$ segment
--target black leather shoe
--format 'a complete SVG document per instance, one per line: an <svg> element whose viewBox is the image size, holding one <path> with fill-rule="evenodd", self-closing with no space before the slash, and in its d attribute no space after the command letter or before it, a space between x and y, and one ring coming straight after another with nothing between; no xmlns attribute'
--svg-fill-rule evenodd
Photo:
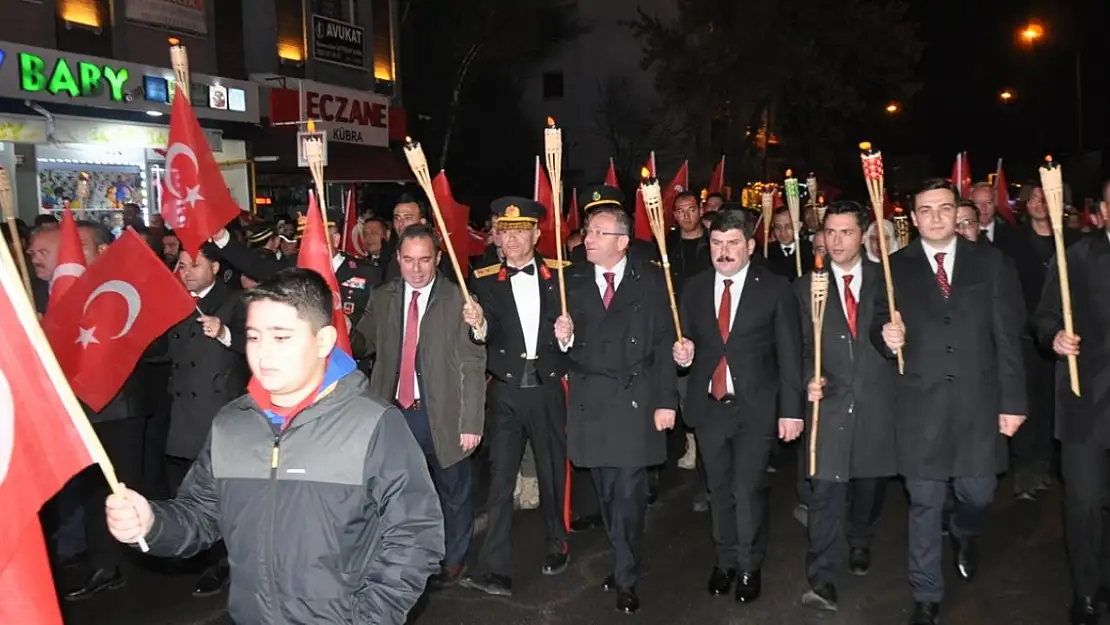
<svg viewBox="0 0 1110 625"><path fill-rule="evenodd" d="M1076 597L1073 602L1070 613L1070 625L1097 625L1098 621L1098 613L1096 601L1095 597Z"/></svg>
<svg viewBox="0 0 1110 625"><path fill-rule="evenodd" d="M508 597L512 596L512 580L508 577L491 573L477 575L468 575L463 577L459 582L460 586L485 593L491 595Z"/></svg>
<svg viewBox="0 0 1110 625"><path fill-rule="evenodd" d="M550 553L545 558L541 569L542 575L557 575L563 572L567 569L570 559L569 552L566 551L558 553Z"/></svg>
<svg viewBox="0 0 1110 625"><path fill-rule="evenodd" d="M736 601L742 603L750 603L755 601L761 595L761 570L755 570L757 571L740 573L736 578L735 597Z"/></svg>
<svg viewBox="0 0 1110 625"><path fill-rule="evenodd" d="M939 603L916 602L913 613L908 625L936 625L939 609Z"/></svg>
<svg viewBox="0 0 1110 625"><path fill-rule="evenodd" d="M621 588L617 589L616 607L617 611L631 615L638 611L639 607L639 601L634 587L630 588Z"/></svg>
<svg viewBox="0 0 1110 625"><path fill-rule="evenodd" d="M959 576L965 581L969 582L973 580L977 572L978 557L977 554L976 544L974 539L968 539L965 541L957 541L955 549L956 551L956 566Z"/></svg>
<svg viewBox="0 0 1110 625"><path fill-rule="evenodd" d="M66 601L78 601L90 598L103 591L119 589L125 585L125 580L118 567L107 569L93 569L82 583L67 590L63 596Z"/></svg>
<svg viewBox="0 0 1110 625"><path fill-rule="evenodd" d="M806 607L827 611L835 612L838 608L838 603L837 592L834 586L827 584L822 584L812 588L802 595L801 604Z"/></svg>
<svg viewBox="0 0 1110 625"><path fill-rule="evenodd" d="M871 557L870 550L865 548L851 548L849 555L849 570L853 575L864 576L868 574L871 563Z"/></svg>
<svg viewBox="0 0 1110 625"><path fill-rule="evenodd" d="M718 567L714 567L708 582L707 587L710 594L718 596L728 594L736 577L736 573L735 569L722 569Z"/></svg>
<svg viewBox="0 0 1110 625"><path fill-rule="evenodd" d="M442 590L455 586L465 574L467 568L465 564L459 565L445 565L441 566L440 572L430 577L427 584L428 589L435 591Z"/></svg>
<svg viewBox="0 0 1110 625"><path fill-rule="evenodd" d="M220 592L228 585L229 579L229 566L225 561L210 567L209 567L198 580L193 592L193 597L204 597L214 595Z"/></svg>
<svg viewBox="0 0 1110 625"><path fill-rule="evenodd" d="M615 578L613 574L609 574L602 582L600 586L602 590L606 592L610 592L617 589Z"/></svg>
<svg viewBox="0 0 1110 625"><path fill-rule="evenodd" d="M587 531L602 526L603 522L602 518L599 516L583 516L572 519L570 525L570 531L573 533Z"/></svg>

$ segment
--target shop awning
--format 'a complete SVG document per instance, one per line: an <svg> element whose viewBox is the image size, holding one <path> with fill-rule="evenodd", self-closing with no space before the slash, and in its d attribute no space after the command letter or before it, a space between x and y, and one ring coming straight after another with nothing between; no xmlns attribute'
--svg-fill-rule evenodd
<svg viewBox="0 0 1110 625"><path fill-rule="evenodd" d="M330 183L413 183L415 179L400 149L333 142L328 142L328 165L325 169L325 180ZM253 153L256 158L277 157L277 161L269 162L260 159L257 165L259 174L283 174L308 173L307 168L297 168L296 133L288 130L272 128L262 134L254 145Z"/></svg>

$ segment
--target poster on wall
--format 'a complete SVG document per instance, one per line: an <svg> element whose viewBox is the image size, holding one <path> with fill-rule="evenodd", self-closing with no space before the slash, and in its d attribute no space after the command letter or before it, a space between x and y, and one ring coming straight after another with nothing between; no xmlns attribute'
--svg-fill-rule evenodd
<svg viewBox="0 0 1110 625"><path fill-rule="evenodd" d="M363 29L353 25L319 15L312 15L313 47L313 57L317 60L363 70L366 66L363 38Z"/></svg>
<svg viewBox="0 0 1110 625"><path fill-rule="evenodd" d="M208 32L207 20L204 0L126 0L126 11L125 15L127 20L168 30L205 36Z"/></svg>

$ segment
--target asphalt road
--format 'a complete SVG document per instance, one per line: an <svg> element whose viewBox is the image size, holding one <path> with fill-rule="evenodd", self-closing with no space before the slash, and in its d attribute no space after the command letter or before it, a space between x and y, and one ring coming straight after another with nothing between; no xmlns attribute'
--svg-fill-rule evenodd
<svg viewBox="0 0 1110 625"><path fill-rule="evenodd" d="M867 577L853 577L845 571L839 583L840 610L837 614L816 613L797 605L804 588L804 528L792 518L794 495L792 465L788 455L782 471L772 476L771 542L763 573L763 596L752 605L738 605L729 597L710 597L703 588L713 563L709 516L690 510L695 477L689 472L669 468L660 500L649 514L646 541L645 575L638 589L643 609L629 618L614 612L612 594L603 593L597 586L611 567L612 555L601 530L573 535L571 568L558 577L543 577L539 571L542 558L542 522L534 511L518 512L514 538L516 567L513 599L500 599L459 588L425 597L409 620L416 625L580 625L637 622L646 625L803 625L814 623L837 625L895 625L906 622L912 605L906 581L906 502L900 483L893 481L873 549L873 568ZM981 547L980 575L971 585L958 581L951 566L951 552L946 548L948 592L940 617L945 625L1045 625L1065 622L1070 590L1063 543L1058 487L1035 502L1016 502L1009 495L1009 482L1002 482ZM64 605L67 625L230 625L224 605L226 595L199 600L189 596L196 575L165 574L136 565L128 570L128 586L81 603Z"/></svg>

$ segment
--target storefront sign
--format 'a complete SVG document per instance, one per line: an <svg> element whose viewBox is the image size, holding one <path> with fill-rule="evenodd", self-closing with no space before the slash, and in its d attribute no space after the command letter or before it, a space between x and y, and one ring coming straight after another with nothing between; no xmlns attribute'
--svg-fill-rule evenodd
<svg viewBox="0 0 1110 625"><path fill-rule="evenodd" d="M363 35L363 29L356 26L319 15L312 15L313 43L313 57L317 60L362 70L366 69Z"/></svg>
<svg viewBox="0 0 1110 625"><path fill-rule="evenodd" d="M204 0L125 0L126 9L125 14L127 20L174 31L202 35L206 35L208 31Z"/></svg>
<svg viewBox="0 0 1110 625"><path fill-rule="evenodd" d="M55 102L121 110L168 113L171 109L174 76L172 70L7 43L0 41L0 97L45 102ZM193 74L191 93L194 107L198 118L253 123L259 122L257 86L253 83Z"/></svg>
<svg viewBox="0 0 1110 625"><path fill-rule="evenodd" d="M389 99L382 95L304 80L281 78L283 88L273 87L269 89L269 115L271 123L278 124L315 121L320 129L326 132L329 141L368 146L387 147L389 143ZM252 80L266 84L274 84L271 74L252 75Z"/></svg>
<svg viewBox="0 0 1110 625"><path fill-rule="evenodd" d="M55 117L53 135L49 135L48 125L44 118L0 115L0 142L36 144L91 145L120 149L144 148L165 149L168 144L169 128L165 126L134 124L64 117ZM204 133L213 151L221 152L223 143L222 132L205 129Z"/></svg>

